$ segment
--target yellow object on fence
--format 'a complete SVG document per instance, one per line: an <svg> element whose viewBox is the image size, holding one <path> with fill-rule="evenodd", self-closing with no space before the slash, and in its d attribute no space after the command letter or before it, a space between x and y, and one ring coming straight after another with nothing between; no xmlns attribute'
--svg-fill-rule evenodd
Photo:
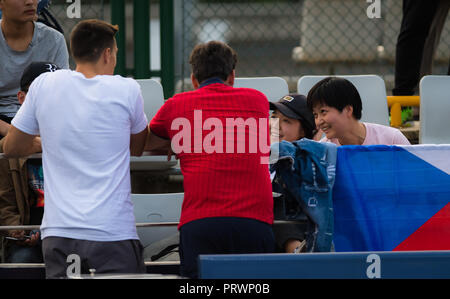
<svg viewBox="0 0 450 299"><path fill-rule="evenodd" d="M394 127L400 127L402 124L401 108L407 106L411 106L420 107L420 96L388 96L387 99L388 105L391 109L391 126Z"/></svg>

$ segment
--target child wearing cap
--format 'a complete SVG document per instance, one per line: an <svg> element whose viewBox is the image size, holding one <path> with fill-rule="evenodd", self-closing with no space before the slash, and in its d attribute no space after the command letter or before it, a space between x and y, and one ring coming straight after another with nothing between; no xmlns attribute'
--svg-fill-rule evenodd
<svg viewBox="0 0 450 299"><path fill-rule="evenodd" d="M42 167L42 162L38 160L16 159L0 159L0 213L2 216L0 220L0 225L5 226L32 225L40 225L42 220L44 205L44 197ZM30 234L30 238L23 241L10 241L7 243L5 256L8 263L43 263L42 251L40 241L40 235L38 231L34 231ZM49 62L32 62L24 71L20 81L20 89L17 95L19 103L23 104L29 88L32 82L42 73L55 71L59 68L54 64ZM25 231L8 231L8 237L19 239L23 239L25 235ZM35 148L35 152L40 152L40 138L36 136ZM0 152L2 152L3 139L0 142Z"/></svg>
<svg viewBox="0 0 450 299"><path fill-rule="evenodd" d="M307 106L306 97L298 94L291 94L284 97L277 102L270 104L270 109L274 111L271 116L271 143L278 141L283 141L293 142L305 138L318 141L322 134L317 132L312 112ZM305 239L305 228L303 224L281 224L273 227L275 237L279 250L289 253L300 253L306 244Z"/></svg>
<svg viewBox="0 0 450 299"><path fill-rule="evenodd" d="M271 141L275 141L278 137L281 142L283 140L291 142L305 138L314 140L318 140L316 126L314 120L314 116L306 104L306 97L298 94L292 94L284 97L277 102L270 102L270 109L274 111L271 116L271 124L275 124L274 120L278 120L278 131L271 125Z"/></svg>

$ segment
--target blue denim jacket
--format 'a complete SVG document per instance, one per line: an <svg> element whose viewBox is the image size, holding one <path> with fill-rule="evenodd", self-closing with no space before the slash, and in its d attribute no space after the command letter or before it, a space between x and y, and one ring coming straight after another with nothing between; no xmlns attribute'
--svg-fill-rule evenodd
<svg viewBox="0 0 450 299"><path fill-rule="evenodd" d="M330 252L332 245L334 223L332 197L332 191L335 179L337 151L337 145L330 143L321 143L306 139L302 139L292 143L284 141L280 143L276 143L271 146L271 155L277 157L276 161L271 161L270 172L276 171L276 176L273 183L274 191L283 194L286 204L286 217L288 220L299 219L302 213L307 215L309 222L307 234L307 252Z"/></svg>

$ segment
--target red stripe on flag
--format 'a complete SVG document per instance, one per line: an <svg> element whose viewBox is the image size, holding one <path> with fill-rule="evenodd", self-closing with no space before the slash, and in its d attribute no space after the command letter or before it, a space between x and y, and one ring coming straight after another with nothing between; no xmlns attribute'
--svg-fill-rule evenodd
<svg viewBox="0 0 450 299"><path fill-rule="evenodd" d="M450 250L450 203L449 203L417 230L394 249L393 251L417 251L446 250Z"/></svg>

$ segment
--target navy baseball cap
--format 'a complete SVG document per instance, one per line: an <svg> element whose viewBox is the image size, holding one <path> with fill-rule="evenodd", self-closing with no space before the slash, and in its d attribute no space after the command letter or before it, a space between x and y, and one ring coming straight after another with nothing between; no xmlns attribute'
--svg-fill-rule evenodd
<svg viewBox="0 0 450 299"><path fill-rule="evenodd" d="M53 72L60 69L58 66L50 62L33 62L24 70L20 83L20 89L23 91L28 91L28 89L31 84L37 77L43 73L48 72Z"/></svg>
<svg viewBox="0 0 450 299"><path fill-rule="evenodd" d="M302 95L296 94L290 94L283 97L277 102L270 102L270 109L280 111L284 115L290 118L297 119L301 121L302 125L312 130L316 129L314 117L312 112L307 106L306 97Z"/></svg>

